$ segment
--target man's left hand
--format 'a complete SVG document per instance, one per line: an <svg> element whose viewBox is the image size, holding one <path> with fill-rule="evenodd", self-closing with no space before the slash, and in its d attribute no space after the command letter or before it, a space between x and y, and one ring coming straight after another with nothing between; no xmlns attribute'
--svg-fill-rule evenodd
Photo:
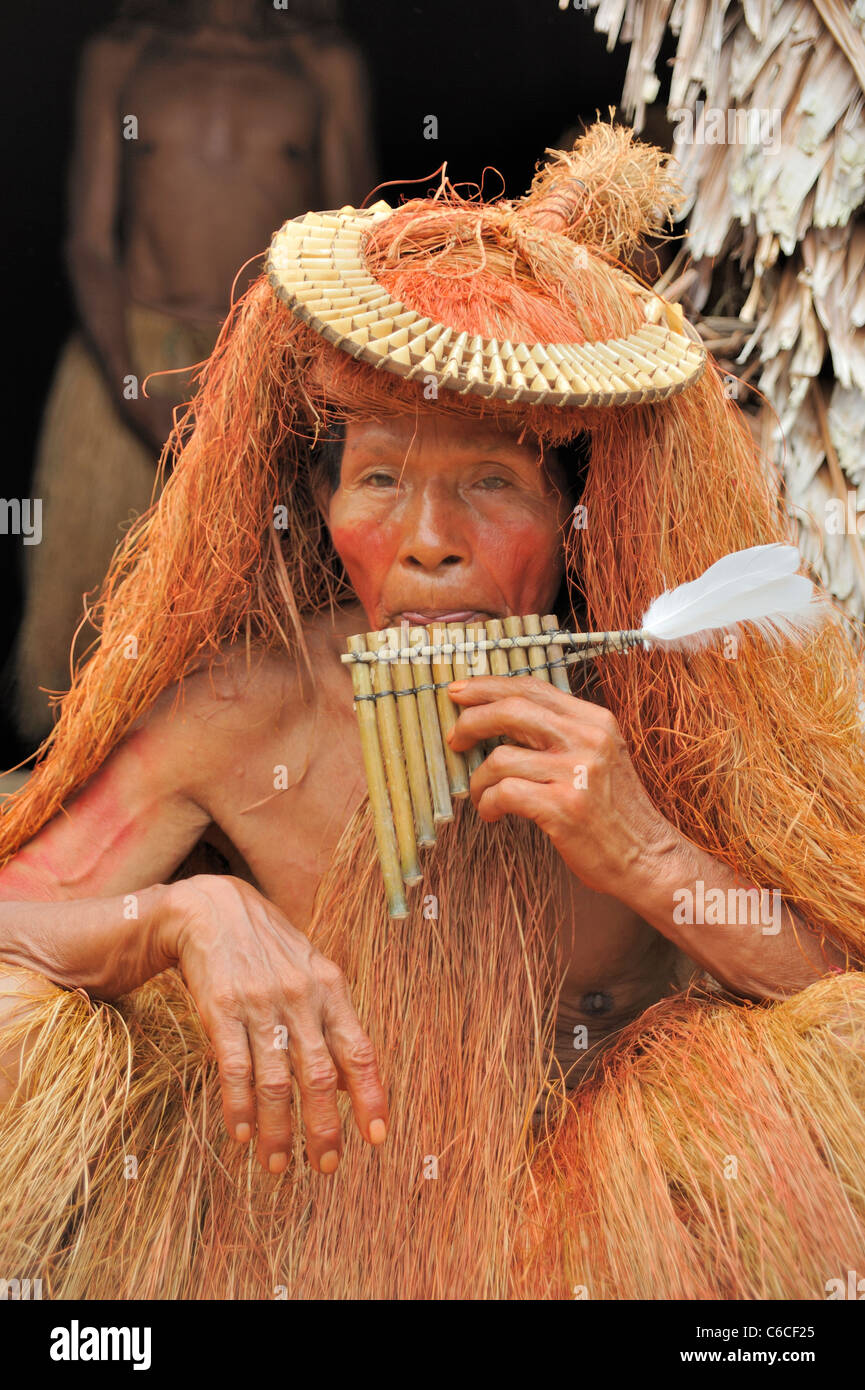
<svg viewBox="0 0 865 1390"><path fill-rule="evenodd" d="M481 819L490 822L512 813L533 820L548 836L571 871L592 889L632 903L660 858L674 850L681 836L651 802L637 774L614 716L606 709L566 693L533 676L477 676L448 687L448 694L462 709L448 742L453 751L464 752L479 741L502 735L511 742L495 747L471 778L470 793Z"/></svg>

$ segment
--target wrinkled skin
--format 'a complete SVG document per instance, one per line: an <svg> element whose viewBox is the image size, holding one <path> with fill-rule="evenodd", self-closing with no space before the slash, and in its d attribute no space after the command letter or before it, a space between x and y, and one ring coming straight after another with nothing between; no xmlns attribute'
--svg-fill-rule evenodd
<svg viewBox="0 0 865 1390"><path fill-rule="evenodd" d="M339 661L347 635L401 621L459 612L477 618L551 611L563 575L563 528L570 523L564 476L553 456L540 468L537 447L475 423L429 416L349 425L338 488L320 487L316 497L358 599L307 624L305 636L318 681L313 699L302 699L297 669L284 655L227 650L221 663L186 680L182 703L171 688L84 788L0 874L0 956L43 990L46 979L112 999L176 962L190 988L218 1058L227 1127L241 1143L255 1135L258 1159L276 1173L287 1163L292 1085L300 1085L309 1160L320 1173L333 1172L343 1149L335 1093L348 1090L359 1130L371 1144L384 1141L389 1117L385 1080L338 966L321 955L305 937L318 884L366 786L348 668ZM578 1071L590 1053L574 1054L573 1026L587 1026L591 1050L606 1044L627 1021L682 982L678 970L685 956L743 995L781 999L834 966L807 938L795 940L796 921L785 906L784 930L768 937L750 926L680 927L673 920L673 888L697 880L726 889L738 883L731 869L687 843L648 800L613 716L598 704L528 678L475 677L452 695L462 709L451 739L456 750L497 734L508 738L472 776L471 798L484 820L511 814L532 819L550 839L572 875L572 921L562 940L568 966L557 1019L559 1060ZM232 873L203 872L166 888L165 881L202 840L220 849ZM123 924L124 894L138 894L139 919ZM274 792L274 768L286 771L283 788ZM285 1047L274 1047L275 1029L285 1029Z"/></svg>

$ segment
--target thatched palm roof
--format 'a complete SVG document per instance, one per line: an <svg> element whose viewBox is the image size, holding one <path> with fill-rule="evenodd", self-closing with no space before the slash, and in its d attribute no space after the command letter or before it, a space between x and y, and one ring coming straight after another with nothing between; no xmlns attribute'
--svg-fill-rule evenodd
<svg viewBox="0 0 865 1390"><path fill-rule="evenodd" d="M759 441L784 472L787 501L800 526L802 550L852 613L865 617L865 96L865 0L644 0L588 0L598 30L631 47L621 107L639 132L661 86L656 64L667 28L678 38L667 109L679 179L687 191L688 244L664 277L664 285L686 300L709 347L766 396L751 417ZM727 288L718 307L718 268L726 269Z"/></svg>

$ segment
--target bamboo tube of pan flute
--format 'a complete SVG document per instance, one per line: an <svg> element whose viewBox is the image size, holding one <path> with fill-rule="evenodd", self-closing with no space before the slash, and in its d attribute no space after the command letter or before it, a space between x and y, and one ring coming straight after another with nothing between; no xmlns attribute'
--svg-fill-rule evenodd
<svg viewBox="0 0 865 1390"><path fill-rule="evenodd" d="M548 662L548 651L540 646L531 646L527 648L531 674L536 675L547 683L551 683L551 674ZM537 636L541 634L541 619L539 615L535 614L526 616L523 620L524 633L529 636Z"/></svg>
<svg viewBox="0 0 865 1390"><path fill-rule="evenodd" d="M429 657L412 657L411 662L419 717L433 806L434 824L453 821L453 812L436 696L432 687L433 678ZM418 626L411 628L409 636L412 647L419 647L430 644L430 637L425 627Z"/></svg>
<svg viewBox="0 0 865 1390"><path fill-rule="evenodd" d="M529 647L512 647L507 651L510 675L526 675L533 674L531 662L533 648ZM504 632L506 637L522 637L527 635L524 625L524 620L521 616L511 615L503 619Z"/></svg>
<svg viewBox="0 0 865 1390"><path fill-rule="evenodd" d="M374 688L378 698L373 702L377 713L379 738L392 811L403 880L408 885L420 882L423 876L418 860L411 795L404 762L401 732L391 678L392 662L385 658L372 663ZM367 650L380 652L389 645L386 630L366 633Z"/></svg>
<svg viewBox="0 0 865 1390"><path fill-rule="evenodd" d="M447 741L447 735L456 723L457 709L447 692L446 684L454 679L452 658L441 652L431 662L433 678L436 685L436 698L445 760L451 797L463 797L468 795L469 789L468 767L464 755L452 750ZM431 629L431 643L437 647L447 640L445 628Z"/></svg>
<svg viewBox="0 0 865 1390"><path fill-rule="evenodd" d="M393 661L391 668L391 678L394 690L398 692L396 702L400 725L406 772L413 806L418 846L429 846L435 843L436 837L433 813L417 697L414 692L413 670L410 661ZM393 652L408 644L408 632L403 643L399 629L389 628L386 632L387 644Z"/></svg>
<svg viewBox="0 0 865 1390"><path fill-rule="evenodd" d="M501 648L493 648L488 653L491 675L510 675L510 661L507 651ZM487 638L491 640L499 639L506 635L502 619L490 619L485 624ZM497 736L485 741L485 753L487 754L505 740Z"/></svg>
<svg viewBox="0 0 865 1390"><path fill-rule="evenodd" d="M552 664L548 666L551 683L565 693L571 693L567 672L564 664ZM564 663L564 651L561 645L555 644L549 644L546 649L546 662ZM541 626L544 632L561 630L556 615L544 615L541 619Z"/></svg>
<svg viewBox="0 0 865 1390"><path fill-rule="evenodd" d="M374 693L370 666L365 662L356 661L351 663L351 670L357 710L362 752L369 791L370 804L389 912L391 918L407 918L409 914L405 898L402 871L394 823L387 788L375 706L379 702L368 697ZM348 637L348 652L359 653L367 649L363 635Z"/></svg>
<svg viewBox="0 0 865 1390"><path fill-rule="evenodd" d="M477 674L484 673L478 668L487 666L485 662L480 662L475 658L484 658L485 652L476 652L471 660L464 654L455 653L453 660L453 672L455 680L466 680ZM464 755L469 776L480 766L484 759L483 745L479 742L466 751ZM447 625L448 640L455 642L464 642L472 640L475 635L475 629L470 629L457 625ZM457 719L460 714L457 706Z"/></svg>

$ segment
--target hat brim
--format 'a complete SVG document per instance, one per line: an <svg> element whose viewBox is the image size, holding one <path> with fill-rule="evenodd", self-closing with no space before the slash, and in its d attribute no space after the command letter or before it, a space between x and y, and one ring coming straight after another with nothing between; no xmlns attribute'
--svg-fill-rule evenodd
<svg viewBox="0 0 865 1390"><path fill-rule="evenodd" d="M663 302L634 283L645 303L646 325L623 337L584 343L512 343L471 334L425 317L393 297L368 269L362 252L366 232L394 211L383 199L368 209L343 208L337 211L311 212L285 223L272 239L265 269L277 295L297 316L330 343L379 370L426 382L429 378L449 390L518 403L572 407L598 407L648 403L667 399L696 382L705 368L706 353L702 345L657 320L664 312Z"/></svg>

